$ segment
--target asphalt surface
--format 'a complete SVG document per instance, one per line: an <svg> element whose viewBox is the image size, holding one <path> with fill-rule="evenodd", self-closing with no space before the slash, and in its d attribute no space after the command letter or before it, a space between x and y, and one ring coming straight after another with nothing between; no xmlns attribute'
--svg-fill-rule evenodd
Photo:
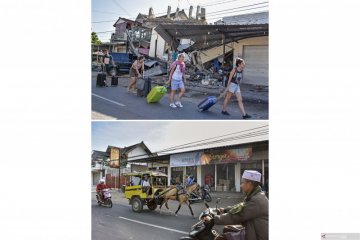
<svg viewBox="0 0 360 240"><path fill-rule="evenodd" d="M132 211L127 199L124 198L123 194L116 191L112 191L113 207L109 208L98 206L96 202L95 193L92 193L92 240L107 240L132 239L140 240L144 239L149 240L165 240L178 239L183 236L187 235L192 225L198 221L198 216L205 207L202 202L191 204L195 216L195 220L191 216L190 211L186 204L183 204L177 216L174 215L178 205L178 201L169 201L169 207L172 211L171 215L166 209L164 205L160 215L159 208L151 212L145 205L144 210L140 213L136 213ZM218 206L224 206L236 204L240 201L240 195L235 194L231 197L223 198ZM221 233L222 226L215 226L214 229ZM209 203L210 207L215 207L215 199Z"/></svg>
<svg viewBox="0 0 360 240"><path fill-rule="evenodd" d="M129 77L123 77L119 79L119 85L116 87L96 87L96 78L97 72L92 72L92 119L99 120L127 120L132 119L136 120L149 119L196 120L236 120L243 119L234 97L227 110L232 115L228 116L221 114L222 104L222 100L207 111L201 112L197 111L197 106L206 96L201 94L197 97L193 97L194 95L187 92L185 96L182 100L183 108L174 108L169 107L169 93L162 98L159 103L148 104L145 97L138 97L133 93L126 92L129 81ZM244 96L244 104L246 111L253 117L250 119L268 119L268 103L258 103L253 101L247 102ZM110 83L110 77L108 77L108 83Z"/></svg>

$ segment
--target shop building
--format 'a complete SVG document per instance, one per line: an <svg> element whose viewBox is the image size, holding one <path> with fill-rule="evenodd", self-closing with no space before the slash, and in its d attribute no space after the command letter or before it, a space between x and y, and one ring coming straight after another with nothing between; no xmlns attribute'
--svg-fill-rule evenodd
<svg viewBox="0 0 360 240"><path fill-rule="evenodd" d="M269 162L268 141L259 141L250 143L224 146L193 151L170 154L134 160L133 162L146 162L149 170L156 170L164 172L168 175L168 184L173 184L176 182L183 182L186 175L193 175L196 181L201 185L208 184L213 191L224 191L241 192L240 188L241 176L244 170L256 170L262 173L262 184L268 182L269 168Z"/></svg>

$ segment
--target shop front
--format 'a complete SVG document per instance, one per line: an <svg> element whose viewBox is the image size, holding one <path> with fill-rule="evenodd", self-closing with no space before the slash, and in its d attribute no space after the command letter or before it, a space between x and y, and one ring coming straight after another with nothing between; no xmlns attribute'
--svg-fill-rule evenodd
<svg viewBox="0 0 360 240"><path fill-rule="evenodd" d="M174 182L178 181L183 182L185 175L192 175L195 177L195 181L201 185L208 185L212 191L225 191L240 192L241 175L245 169L258 170L263 176L262 183L263 185L268 178L268 144L266 143L260 147L251 145L229 148L221 148L190 152L170 155L171 180Z"/></svg>

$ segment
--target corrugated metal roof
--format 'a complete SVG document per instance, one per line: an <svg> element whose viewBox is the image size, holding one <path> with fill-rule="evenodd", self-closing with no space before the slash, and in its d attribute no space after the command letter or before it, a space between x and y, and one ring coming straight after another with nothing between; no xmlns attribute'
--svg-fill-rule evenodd
<svg viewBox="0 0 360 240"><path fill-rule="evenodd" d="M225 43L228 43L248 38L264 36L268 36L269 31L268 24L261 24L239 25L194 25L172 24L161 24L154 29L158 32L161 37L175 49L179 46L180 40L181 38L190 39L196 43L190 47L189 50L202 50L222 45L223 43L223 39L225 36Z"/></svg>

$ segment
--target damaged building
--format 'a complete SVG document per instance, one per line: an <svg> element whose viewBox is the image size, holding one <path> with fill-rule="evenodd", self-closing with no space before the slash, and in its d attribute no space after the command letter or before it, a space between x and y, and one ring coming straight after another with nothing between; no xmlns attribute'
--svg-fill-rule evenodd
<svg viewBox="0 0 360 240"><path fill-rule="evenodd" d="M188 25L202 25L207 24L205 17L205 9L203 9L198 6L196 12L195 17L192 16L193 9L192 5L189 10L189 15L186 14L184 10L177 8L175 12L171 13L171 7L168 6L166 15L155 17L155 15L152 7L150 7L148 15L139 13L134 21L120 17L113 26L115 27L115 32L112 36L111 41L113 43L121 44L122 46L112 50L118 52L131 52L137 55L139 54L165 61L169 60L169 51L171 46L154 30L159 24L175 24L173 23Z"/></svg>
<svg viewBox="0 0 360 240"><path fill-rule="evenodd" d="M173 49L177 49L181 44L181 39L189 39L194 43L184 51L189 52L193 64L198 66L198 68L207 69L212 68L216 71L220 68L231 69L236 58L243 58L246 62L246 67L244 71L244 79L243 83L262 86L268 86L268 26L268 12L260 13L242 15L223 18L222 24L208 25L197 25L161 24L155 29L158 33Z"/></svg>
<svg viewBox="0 0 360 240"><path fill-rule="evenodd" d="M246 63L243 83L259 86L268 86L268 37L269 29L268 12L255 13L224 17L213 24L208 24L206 20L206 10L198 5L195 10L191 5L187 16L185 11L177 8L175 12L170 12L172 7L168 6L166 15L156 17L152 7L147 14L139 13L135 21L120 17L114 24L115 32L111 38L112 52L131 53L138 56L141 54L154 61L148 61L147 68L154 68L144 75L151 76L166 74L167 70L161 63L173 61L176 52L185 52L188 66L187 74L190 80L214 79L214 85L224 85L223 77L232 68L236 58L240 57L245 59ZM206 85L210 82L201 82Z"/></svg>

